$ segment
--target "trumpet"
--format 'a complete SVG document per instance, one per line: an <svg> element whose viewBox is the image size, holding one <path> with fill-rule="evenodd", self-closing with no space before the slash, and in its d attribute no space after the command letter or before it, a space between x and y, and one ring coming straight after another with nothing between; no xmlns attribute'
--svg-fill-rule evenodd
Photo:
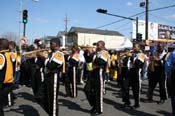
<svg viewBox="0 0 175 116"><path fill-rule="evenodd" d="M119 57L122 57L127 56L128 53L133 53L133 50L131 50L126 52L125 52L119 55Z"/></svg>

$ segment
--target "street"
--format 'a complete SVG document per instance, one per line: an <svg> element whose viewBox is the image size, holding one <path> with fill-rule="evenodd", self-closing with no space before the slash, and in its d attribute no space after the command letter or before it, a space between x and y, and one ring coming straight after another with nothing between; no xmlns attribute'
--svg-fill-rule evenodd
<svg viewBox="0 0 175 116"><path fill-rule="evenodd" d="M104 96L104 112L99 116L127 116L131 115L140 116L170 116L171 114L171 106L169 98L164 104L160 105L157 104L157 101L159 101L159 91L158 86L154 92L154 98L153 96L154 102L152 103L144 103L145 99L146 99L147 85L147 81L144 81L142 85L141 101L141 106L140 108L135 110L122 108L122 102L120 89L117 87L117 83L112 81L107 83L106 88L107 92ZM47 116L47 115L43 109L36 103L32 94L32 92L31 88L26 87L22 86L20 90L15 90L14 93L16 93L18 97L15 101L15 102L14 106L9 108L5 110L5 116ZM78 97L76 98L65 97L65 89L63 85L60 85L60 91L58 99L59 99L59 116L94 116L90 112L91 107L90 107L83 91L83 85L79 85ZM133 103L132 96L131 97L131 102L133 106ZM132 91L129 93L132 95Z"/></svg>

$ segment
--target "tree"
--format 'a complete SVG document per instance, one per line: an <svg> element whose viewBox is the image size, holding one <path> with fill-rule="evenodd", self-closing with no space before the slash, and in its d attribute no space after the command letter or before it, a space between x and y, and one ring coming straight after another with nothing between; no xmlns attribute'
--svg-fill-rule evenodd
<svg viewBox="0 0 175 116"><path fill-rule="evenodd" d="M19 42L18 35L14 32L4 32L1 36L2 38L6 38L10 41L12 41L16 42L17 45Z"/></svg>

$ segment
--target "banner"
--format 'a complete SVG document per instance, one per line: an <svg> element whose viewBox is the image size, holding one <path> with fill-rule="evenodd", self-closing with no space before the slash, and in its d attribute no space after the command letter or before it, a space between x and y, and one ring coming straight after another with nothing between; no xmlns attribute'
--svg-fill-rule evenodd
<svg viewBox="0 0 175 116"><path fill-rule="evenodd" d="M148 40L158 40L158 24L157 23L149 22L148 25ZM138 22L138 33L141 33L142 35L142 40L145 40L145 22L146 21L140 20ZM133 21L132 27L133 27L132 39L133 37L135 40L136 36L136 21Z"/></svg>
<svg viewBox="0 0 175 116"><path fill-rule="evenodd" d="M159 39L175 39L175 27L171 26L170 26L159 24L158 27L158 35Z"/></svg>

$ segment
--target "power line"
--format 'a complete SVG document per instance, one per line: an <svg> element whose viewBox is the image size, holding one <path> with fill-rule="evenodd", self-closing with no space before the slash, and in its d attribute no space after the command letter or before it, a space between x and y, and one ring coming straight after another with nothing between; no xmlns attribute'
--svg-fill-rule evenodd
<svg viewBox="0 0 175 116"><path fill-rule="evenodd" d="M150 10L148 11L155 11L165 9L173 7L175 7L175 5L171 5L169 6L163 7Z"/></svg>
<svg viewBox="0 0 175 116"><path fill-rule="evenodd" d="M102 28L116 23L126 20L127 19L122 19L115 21L101 26L96 27L96 29ZM160 10L169 8L174 7L175 7L175 5L169 5L171 6L162 7L150 10L148 11L150 12ZM141 12L136 14L135 14L131 16L128 16L131 18L142 14L146 12L144 11Z"/></svg>
<svg viewBox="0 0 175 116"><path fill-rule="evenodd" d="M116 31L121 31L126 30L124 31L129 30L130 30L130 27L125 27L127 28L123 28Z"/></svg>
<svg viewBox="0 0 175 116"><path fill-rule="evenodd" d="M114 24L122 21L126 19L120 19L118 20L107 24L97 27L96 28L96 29L101 28ZM138 13L131 16L129 17L134 17L144 13L145 11Z"/></svg>
<svg viewBox="0 0 175 116"><path fill-rule="evenodd" d="M128 27L128 25L130 22L130 21L126 23L118 26L119 27L115 27L115 29L119 29L119 30L125 26L127 25ZM140 16L137 17L139 18L143 16L144 15L140 15Z"/></svg>
<svg viewBox="0 0 175 116"><path fill-rule="evenodd" d="M161 17L151 13L151 16L154 17L161 19L161 20L170 22L175 23L173 21L169 21L167 18Z"/></svg>

